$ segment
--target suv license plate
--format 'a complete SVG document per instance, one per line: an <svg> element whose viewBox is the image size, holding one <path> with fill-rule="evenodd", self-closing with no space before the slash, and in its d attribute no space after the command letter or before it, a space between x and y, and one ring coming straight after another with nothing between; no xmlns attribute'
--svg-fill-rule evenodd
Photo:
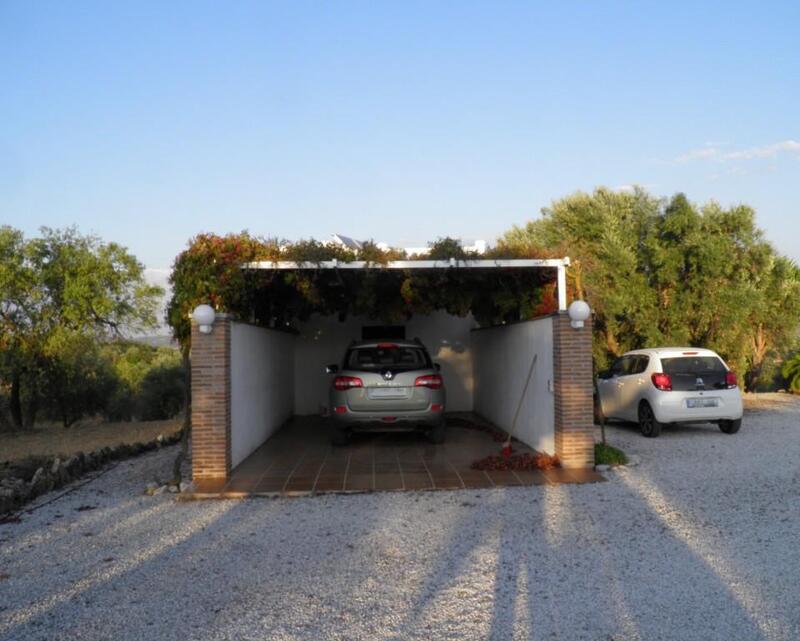
<svg viewBox="0 0 800 641"><path fill-rule="evenodd" d="M714 407L718 407L719 403L719 399L715 398L690 398L686 400L687 408L699 408Z"/></svg>
<svg viewBox="0 0 800 641"><path fill-rule="evenodd" d="M368 398L404 398L408 395L406 389L401 387L385 387L381 388L368 388Z"/></svg>

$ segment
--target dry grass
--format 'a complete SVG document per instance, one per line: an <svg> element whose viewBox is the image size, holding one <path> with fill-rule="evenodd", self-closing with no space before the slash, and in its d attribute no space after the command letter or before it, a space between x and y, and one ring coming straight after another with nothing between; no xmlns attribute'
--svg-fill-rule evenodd
<svg viewBox="0 0 800 641"><path fill-rule="evenodd" d="M770 393L743 393L743 402L746 411L795 411L800 404L800 396L793 394L768 392Z"/></svg>
<svg viewBox="0 0 800 641"><path fill-rule="evenodd" d="M152 441L160 434L167 436L180 430L182 418L159 421L107 423L99 421L83 421L66 430L59 424L42 424L31 430L8 433L0 432L0 462L18 460L31 455L63 455L68 456L79 451L87 452L109 446L113 446L121 444Z"/></svg>

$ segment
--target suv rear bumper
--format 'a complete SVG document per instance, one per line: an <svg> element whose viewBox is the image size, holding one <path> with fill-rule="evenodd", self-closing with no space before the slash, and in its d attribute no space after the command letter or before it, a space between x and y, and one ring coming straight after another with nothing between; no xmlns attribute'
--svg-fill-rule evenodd
<svg viewBox="0 0 800 641"><path fill-rule="evenodd" d="M434 427L444 421L444 406L440 405L440 409L435 410L430 406L424 410L396 412L352 411L348 407L345 413L331 412L336 425L353 427L359 429L411 429L416 426Z"/></svg>

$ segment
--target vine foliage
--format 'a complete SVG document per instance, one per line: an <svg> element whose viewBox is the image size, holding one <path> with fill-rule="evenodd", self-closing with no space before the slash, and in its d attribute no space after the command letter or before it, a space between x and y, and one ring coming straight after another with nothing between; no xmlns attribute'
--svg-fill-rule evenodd
<svg viewBox="0 0 800 641"><path fill-rule="evenodd" d="M386 268L387 262L408 258L401 250L384 250L370 241L357 251L312 240L291 243L271 238L259 238L243 232L221 236L203 233L192 239L187 248L176 258L170 279L173 292L166 314L174 335L184 346L189 344L191 311L200 303L210 303L217 311L230 313L242 320L272 328L292 328L295 322L307 320L312 314L333 315L343 319L354 314L387 323L398 323L418 314L429 314L439 309L461 317L471 313L482 326L525 320L554 312L557 308L555 293L555 270L507 268L476 269L463 267L463 261L476 257L468 253L452 238L444 238L430 244L429 254L421 259L456 260L453 268L400 270ZM306 268L296 270L248 269L245 264L256 261L293 261ZM317 269L313 266L334 259L343 263L359 260L369 263L364 269Z"/></svg>

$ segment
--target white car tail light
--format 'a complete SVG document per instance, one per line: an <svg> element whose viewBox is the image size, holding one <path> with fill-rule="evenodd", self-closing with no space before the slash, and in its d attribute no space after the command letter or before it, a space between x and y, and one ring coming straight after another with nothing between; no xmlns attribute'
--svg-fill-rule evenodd
<svg viewBox="0 0 800 641"><path fill-rule="evenodd" d="M665 391L672 391L672 383L671 379L669 375L665 373L653 373L651 378L654 385L658 390Z"/></svg>

